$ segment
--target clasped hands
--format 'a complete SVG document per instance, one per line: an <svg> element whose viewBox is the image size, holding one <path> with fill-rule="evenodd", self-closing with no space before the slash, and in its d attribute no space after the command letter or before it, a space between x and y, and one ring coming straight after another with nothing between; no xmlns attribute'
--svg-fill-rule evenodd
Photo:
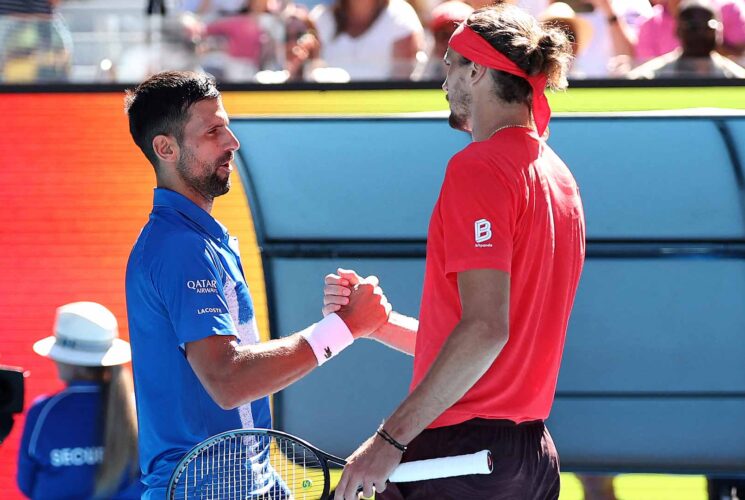
<svg viewBox="0 0 745 500"><path fill-rule="evenodd" d="M324 316L335 312L343 320L355 338L366 336L376 331L388 321L392 308L379 285L379 280L376 276L361 277L353 270L338 269L336 274L328 274L325 279L323 307L322 311Z"/></svg>

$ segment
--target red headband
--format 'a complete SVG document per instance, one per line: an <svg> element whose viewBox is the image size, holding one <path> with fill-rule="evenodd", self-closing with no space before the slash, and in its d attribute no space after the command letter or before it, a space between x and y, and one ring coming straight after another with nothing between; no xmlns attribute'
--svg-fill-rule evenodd
<svg viewBox="0 0 745 500"><path fill-rule="evenodd" d="M551 115L551 111L545 93L547 77L543 74L530 77L514 63L496 49L488 42L469 27L464 22L456 29L449 42L449 46L457 52L475 63L520 77L528 81L532 88L533 98L532 106L534 118L539 136L543 136Z"/></svg>

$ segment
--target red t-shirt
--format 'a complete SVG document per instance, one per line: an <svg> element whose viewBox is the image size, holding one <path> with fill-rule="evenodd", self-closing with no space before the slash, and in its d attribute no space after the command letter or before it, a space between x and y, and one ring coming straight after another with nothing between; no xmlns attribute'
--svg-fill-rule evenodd
<svg viewBox="0 0 745 500"><path fill-rule="evenodd" d="M509 340L491 367L465 395L431 424L430 428L452 425L477 417L521 422L547 418L553 401L568 321L585 256L585 231L583 209L575 180L565 164L534 132L524 128L507 128L496 133L489 140L472 143L451 159L429 226L425 277L411 388L416 387L429 369L445 341L462 317L456 273L474 269L495 269L510 273L510 323Z"/></svg>

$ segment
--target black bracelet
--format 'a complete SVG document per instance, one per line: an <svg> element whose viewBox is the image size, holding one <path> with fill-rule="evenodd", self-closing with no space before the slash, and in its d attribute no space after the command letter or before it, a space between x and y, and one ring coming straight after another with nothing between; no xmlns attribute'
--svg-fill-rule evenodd
<svg viewBox="0 0 745 500"><path fill-rule="evenodd" d="M407 446L404 445L395 440L383 427L382 423L381 426L377 429L376 434L403 453L407 451Z"/></svg>

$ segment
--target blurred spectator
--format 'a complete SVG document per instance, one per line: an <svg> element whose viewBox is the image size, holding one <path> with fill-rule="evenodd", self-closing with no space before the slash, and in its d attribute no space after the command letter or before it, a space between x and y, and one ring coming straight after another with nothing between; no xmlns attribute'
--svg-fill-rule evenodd
<svg viewBox="0 0 745 500"><path fill-rule="evenodd" d="M207 25L206 32L208 37L209 46L215 50L203 59L203 63L219 80L232 82L250 81L259 70L267 66L270 61L274 62L274 43L260 25L258 14L254 14L246 1L242 9L238 12L216 20Z"/></svg>
<svg viewBox="0 0 745 500"><path fill-rule="evenodd" d="M284 68L285 60L284 44L285 34L285 27L281 16L284 3L277 0L250 0L250 5L251 11L257 15L259 23L262 29L268 36L265 41L269 42L264 47L265 56L262 67L267 69L280 70Z"/></svg>
<svg viewBox="0 0 745 500"><path fill-rule="evenodd" d="M247 0L251 11L257 13L271 13L277 15L288 5L294 5L294 2L287 0Z"/></svg>
<svg viewBox="0 0 745 500"><path fill-rule="evenodd" d="M745 78L745 69L715 51L722 43L722 24L719 20L719 12L711 0L683 0L677 8L676 34L681 46L669 53L646 62L628 74L633 79L676 77L694 78L701 77L728 78Z"/></svg>
<svg viewBox="0 0 745 500"><path fill-rule="evenodd" d="M142 491L137 460L137 424L131 373L121 366L131 360L130 345L118 337L117 321L112 313L102 305L91 302L78 302L58 307L53 335L36 342L33 347L35 352L56 362L59 376L68 387L57 394L37 400L28 411L19 452L18 469L18 485L23 493L32 499L67 498L98 498L139 499Z"/></svg>
<svg viewBox="0 0 745 500"><path fill-rule="evenodd" d="M0 83L58 82L67 80L70 70L72 43L69 31L62 18L56 12L55 7L59 0L0 0Z"/></svg>
<svg viewBox="0 0 745 500"><path fill-rule="evenodd" d="M495 5L501 3L510 3L518 6L527 11L536 18L549 6L549 0L466 0L474 9L478 9L489 6Z"/></svg>
<svg viewBox="0 0 745 500"><path fill-rule="evenodd" d="M335 0L293 0L292 4L305 7L305 8L310 9L318 5L322 4L327 5L331 5Z"/></svg>
<svg viewBox="0 0 745 500"><path fill-rule="evenodd" d="M437 5L432 11L430 15L429 27L433 40L432 47L428 55L427 62L420 74L415 75L415 80L438 81L444 81L447 71L443 58L448 47L449 40L458 25L465 20L474 9L469 5L463 2L455 0L450 0Z"/></svg>
<svg viewBox="0 0 745 500"><path fill-rule="evenodd" d="M156 73L165 70L194 71L199 72L203 71L200 61L201 46L205 29L203 24L194 15L187 13L182 13L160 19L160 23L142 44L135 45L125 50L123 54L114 62L109 79L124 83L130 83L139 82Z"/></svg>
<svg viewBox="0 0 745 500"><path fill-rule="evenodd" d="M230 16L238 13L244 8L245 0L181 0L180 7L182 11L192 13L198 16L207 23L224 16Z"/></svg>
<svg viewBox="0 0 745 500"><path fill-rule="evenodd" d="M353 80L410 79L417 63L417 55L423 46L423 28L413 8L403 0L337 0L331 8L320 4L311 11L311 17L318 30L322 58L328 66L342 68L347 71Z"/></svg>
<svg viewBox="0 0 745 500"><path fill-rule="evenodd" d="M669 53L680 46L680 42L676 34L676 25L675 21L681 0L660 0L654 7L652 15L642 21L639 28L638 42L636 46L635 55L637 62L644 62L652 58ZM723 43L719 50L726 54L741 55L745 49L745 3L741 0L716 0L714 6L720 13L723 32Z"/></svg>
<svg viewBox="0 0 745 500"><path fill-rule="evenodd" d="M573 56L576 58L578 55L583 53L592 41L593 29L590 23L585 19L578 16L575 12L568 4L561 2L556 2L549 5L547 9L539 15L538 20L544 23L556 26L566 33L571 43ZM585 76L576 71L573 60L568 75L571 78L580 78Z"/></svg>
<svg viewBox="0 0 745 500"><path fill-rule="evenodd" d="M285 29L285 69L288 81L314 80L311 72L319 66L320 48L320 43L317 37L317 33L314 23L310 20L308 10L302 6L289 5L283 13Z"/></svg>
<svg viewBox="0 0 745 500"><path fill-rule="evenodd" d="M495 5L502 2L499 0L468 0L467 3L472 6L474 10L489 6ZM516 2L507 2L510 3L518 3Z"/></svg>
<svg viewBox="0 0 745 500"><path fill-rule="evenodd" d="M648 0L566 0L579 17L590 23L593 32L592 41L576 58L573 68L575 75L582 75L588 78L604 78L624 73L631 67L629 62L633 55L633 50L637 37L636 27L640 19L651 14L651 7Z"/></svg>
<svg viewBox="0 0 745 500"><path fill-rule="evenodd" d="M636 27L640 19L651 14L651 7L648 0L563 0L574 12L574 18L590 25L592 34L592 42L583 45L576 55L570 77L603 78L626 72L630 67L630 62L637 39ZM504 0L519 6L538 18L542 16L551 6L548 0ZM493 0L470 0L469 2L475 9L498 2ZM562 15L569 13L561 6Z"/></svg>
<svg viewBox="0 0 745 500"><path fill-rule="evenodd" d="M428 13L430 9L427 0L406 0L412 7L416 13L419 18L421 23L423 26L427 23L429 18Z"/></svg>
<svg viewBox="0 0 745 500"><path fill-rule="evenodd" d="M307 8L303 5L297 5L291 2L280 15L283 22L284 42L284 52L283 56L284 66L282 70L263 70L256 74L256 81L260 83L283 83L289 81L314 81L342 83L349 81L349 75L344 71L338 68L326 68L320 58L320 45L314 23L310 20Z"/></svg>

